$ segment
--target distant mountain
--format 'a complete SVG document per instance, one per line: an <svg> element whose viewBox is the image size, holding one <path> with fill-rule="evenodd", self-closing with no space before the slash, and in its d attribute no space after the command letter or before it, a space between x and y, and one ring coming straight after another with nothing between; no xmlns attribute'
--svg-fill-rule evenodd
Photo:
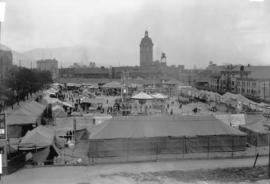
<svg viewBox="0 0 270 184"><path fill-rule="evenodd" d="M122 59L125 58L130 58L137 50L133 51L125 50L118 50L114 48L99 46L74 46L70 47L50 48L39 48L24 52L20 52L13 50L8 47L4 45L0 45L0 49L7 50L11 50L13 54L13 64L22 66L30 68L31 67L36 68L36 60L47 59L55 59L59 61L58 65L60 69L61 66L66 67L72 65L76 62L81 64L88 65L92 62L95 62L97 66L103 66L107 67L112 65L113 66L117 66L121 64L123 66L131 65L135 65L138 63L133 61L139 60L136 58L132 58L128 61Z"/></svg>
<svg viewBox="0 0 270 184"><path fill-rule="evenodd" d="M71 65L75 62L84 63L86 64L91 61L89 61L89 51L84 47L64 47L60 48L41 48L28 51L23 53L23 55L24 55L35 60L36 61L42 59L55 59L59 61L59 67L61 67L61 65L66 67L67 66Z"/></svg>
<svg viewBox="0 0 270 184"><path fill-rule="evenodd" d="M16 66L20 66L20 65L24 67L31 68L31 67L35 68L36 67L36 63L34 59L25 55L22 53L12 50L13 58L13 64L18 65Z"/></svg>
<svg viewBox="0 0 270 184"><path fill-rule="evenodd" d="M32 63L32 67L35 67L35 63L33 59L29 57L28 57L21 53L14 50L13 50L7 46L2 44L0 44L0 49L3 50L7 50L12 52L13 59L13 63L14 65L18 65L19 67L19 65L30 68L31 67L31 63Z"/></svg>
<svg viewBox="0 0 270 184"><path fill-rule="evenodd" d="M95 62L97 66L104 66L117 65L119 61L117 60L117 56L119 55L123 55L123 53L113 48L106 48L99 46L75 46L71 47L51 48L41 48L32 50L22 53L22 54L28 58L32 58L34 61L42 59L55 59L59 61L59 67L63 66L64 67L70 66L71 65L76 62L76 63L80 63L85 65L89 65L90 62ZM129 53L124 53L125 57L126 57L131 54Z"/></svg>

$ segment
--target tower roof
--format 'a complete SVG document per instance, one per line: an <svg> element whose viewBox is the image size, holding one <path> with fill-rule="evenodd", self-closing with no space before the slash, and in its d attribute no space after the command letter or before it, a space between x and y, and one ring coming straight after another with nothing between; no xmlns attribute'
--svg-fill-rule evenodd
<svg viewBox="0 0 270 184"><path fill-rule="evenodd" d="M142 39L140 45L141 46L153 46L153 44L152 40L148 35L148 31L145 31L145 35Z"/></svg>

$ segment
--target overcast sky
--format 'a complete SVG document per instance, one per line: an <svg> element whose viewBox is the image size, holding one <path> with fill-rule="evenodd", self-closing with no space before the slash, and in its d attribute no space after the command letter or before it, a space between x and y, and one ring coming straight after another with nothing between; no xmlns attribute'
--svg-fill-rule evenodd
<svg viewBox="0 0 270 184"><path fill-rule="evenodd" d="M50 48L83 45L115 50L114 56L107 59L106 63L112 65L139 65L139 43L144 34L144 30L148 30L154 44L154 58L159 59L162 51L167 54L168 64L183 64L189 67L205 67L211 60L219 64L227 63L244 64L270 64L270 5L269 0L262 2L253 2L246 0L125 0L7 0L5 21L2 25L2 42L9 47L20 52L38 48Z"/></svg>

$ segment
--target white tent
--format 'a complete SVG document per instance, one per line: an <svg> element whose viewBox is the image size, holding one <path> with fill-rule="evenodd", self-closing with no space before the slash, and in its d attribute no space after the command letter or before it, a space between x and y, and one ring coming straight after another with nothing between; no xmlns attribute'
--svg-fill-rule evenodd
<svg viewBox="0 0 270 184"><path fill-rule="evenodd" d="M165 95L160 93L154 93L156 94L152 94L151 96L157 99L166 99L169 97Z"/></svg>
<svg viewBox="0 0 270 184"><path fill-rule="evenodd" d="M141 92L131 97L131 99L140 100L149 100L153 99L153 97L143 92Z"/></svg>
<svg viewBox="0 0 270 184"><path fill-rule="evenodd" d="M123 86L121 83L114 81L107 83L106 84L101 87L103 88L122 88Z"/></svg>
<svg viewBox="0 0 270 184"><path fill-rule="evenodd" d="M71 103L73 102L61 102L62 105L65 106L72 108L75 106Z"/></svg>
<svg viewBox="0 0 270 184"><path fill-rule="evenodd" d="M64 110L63 107L59 106L61 105L57 105L53 107L52 106L52 111L53 115L55 118L58 117L66 117L67 115Z"/></svg>
<svg viewBox="0 0 270 184"><path fill-rule="evenodd" d="M43 99L44 100L46 104L52 104L53 105L58 104L62 104L62 100L61 102L60 100L56 98L52 98L48 96L44 96Z"/></svg>

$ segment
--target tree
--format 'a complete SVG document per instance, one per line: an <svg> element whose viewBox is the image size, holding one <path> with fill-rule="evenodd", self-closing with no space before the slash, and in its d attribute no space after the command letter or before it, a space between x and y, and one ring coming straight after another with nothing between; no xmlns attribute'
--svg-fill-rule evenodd
<svg viewBox="0 0 270 184"><path fill-rule="evenodd" d="M9 92L11 99L14 99L14 94L16 94L17 100L25 100L25 98L29 96L28 95L36 92L41 89L46 85L52 82L52 78L50 72L46 71L41 71L33 69L23 68L13 67L10 71L6 81L5 81L7 85L6 84L7 89L10 89Z"/></svg>

